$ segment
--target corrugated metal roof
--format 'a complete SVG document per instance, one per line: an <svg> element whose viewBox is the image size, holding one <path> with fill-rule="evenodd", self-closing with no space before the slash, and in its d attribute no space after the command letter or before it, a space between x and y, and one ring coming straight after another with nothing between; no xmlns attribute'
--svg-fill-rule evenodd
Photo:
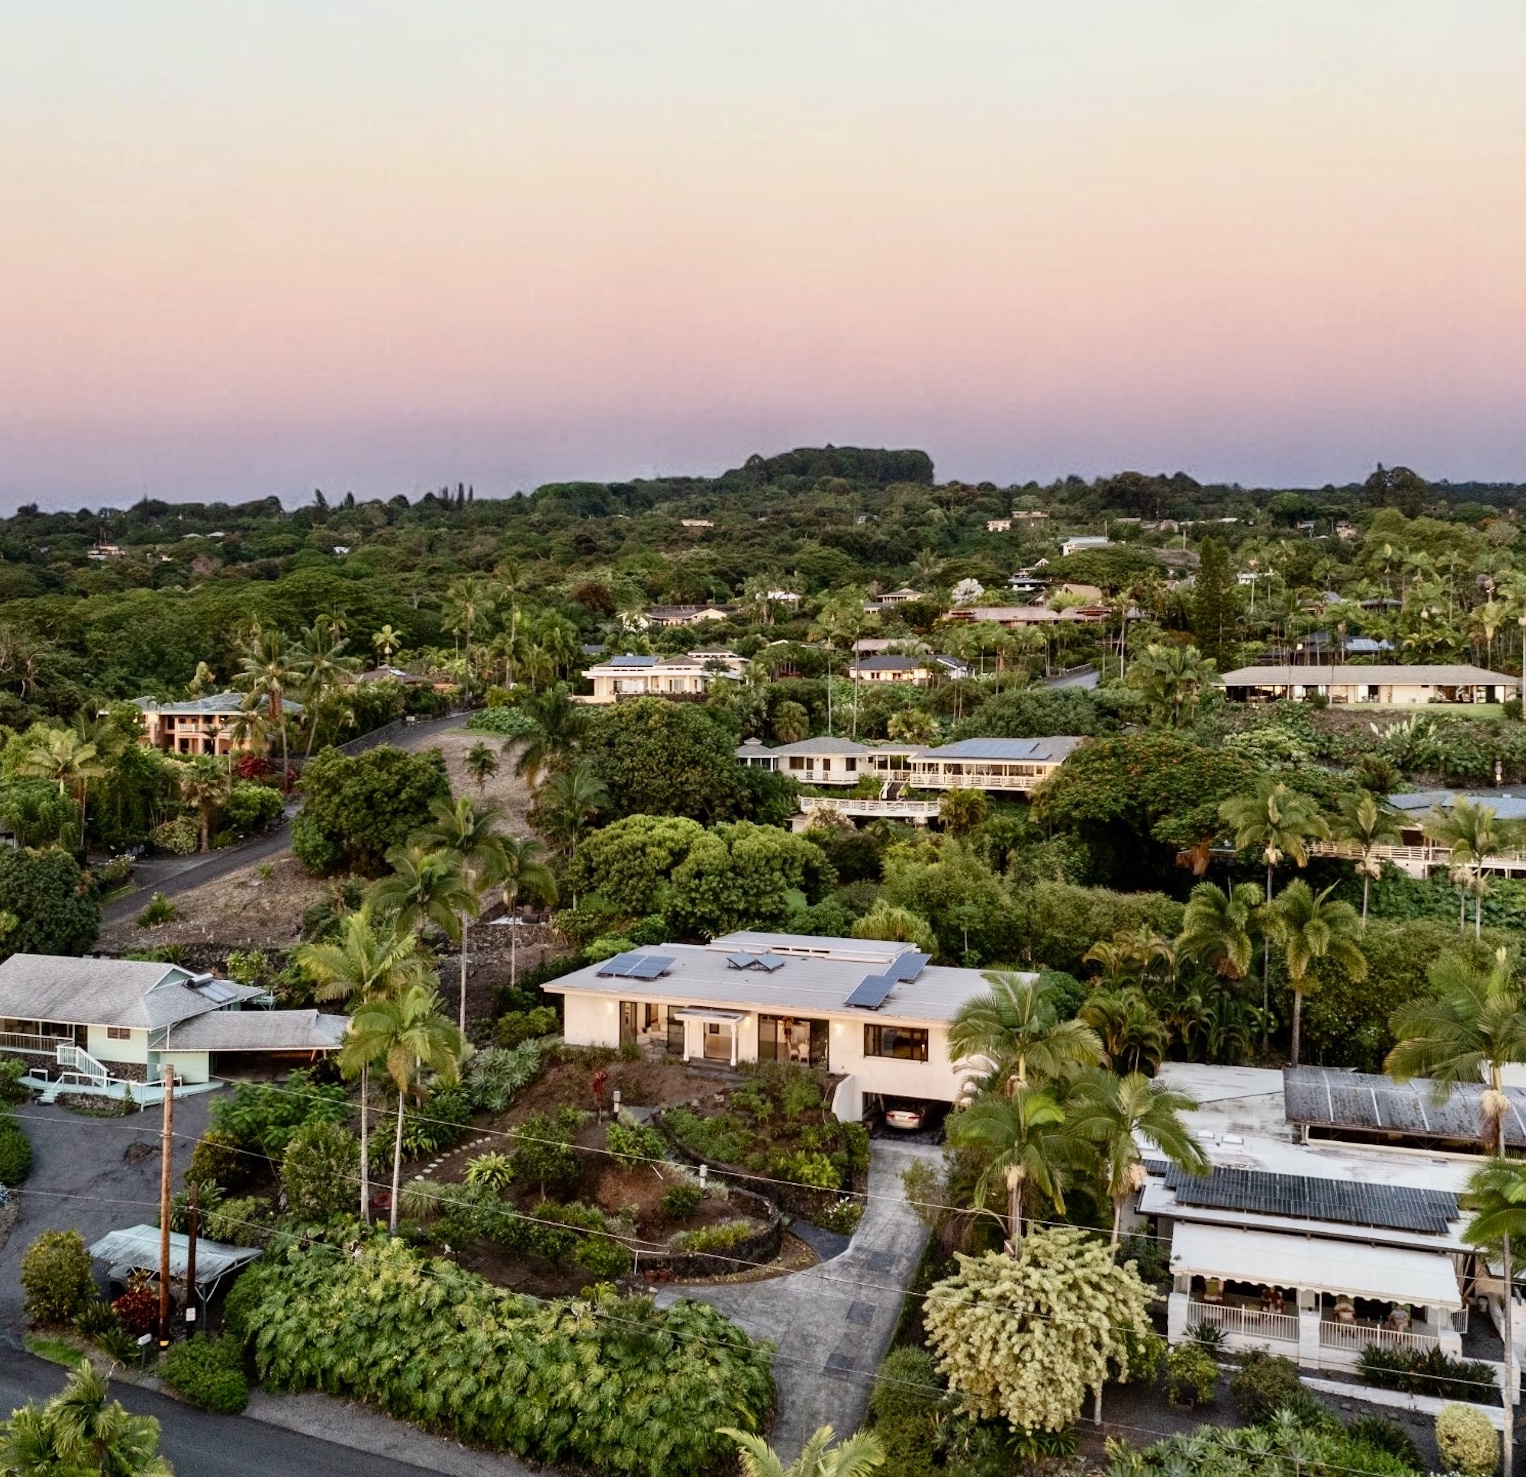
<svg viewBox="0 0 1526 1477"><path fill-rule="evenodd" d="M1370 1184L1341 1179L1291 1175L1216 1166L1205 1176L1193 1176L1172 1165L1165 1171L1165 1182L1181 1204L1442 1235L1460 1215L1458 1197L1451 1193L1390 1184Z"/></svg>
<svg viewBox="0 0 1526 1477"><path fill-rule="evenodd" d="M1445 1099L1438 1096L1433 1083L1421 1078L1402 1084L1382 1075L1357 1073L1319 1067L1284 1068L1284 1105L1288 1123L1365 1131L1446 1142L1475 1143L1480 1138L1482 1083L1456 1086ZM1505 1120L1507 1144L1526 1148L1526 1089L1504 1088L1509 1105Z"/></svg>

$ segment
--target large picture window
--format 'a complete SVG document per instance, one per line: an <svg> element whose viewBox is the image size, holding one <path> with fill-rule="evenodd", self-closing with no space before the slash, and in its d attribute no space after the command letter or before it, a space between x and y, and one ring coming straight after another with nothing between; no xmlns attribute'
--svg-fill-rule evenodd
<svg viewBox="0 0 1526 1477"><path fill-rule="evenodd" d="M865 1024L864 1056L881 1057L925 1062L928 1058L928 1030Z"/></svg>
<svg viewBox="0 0 1526 1477"><path fill-rule="evenodd" d="M758 1020L758 1060L763 1061L784 1061L821 1068L827 1067L829 1043L828 1023L824 1021L760 1014Z"/></svg>

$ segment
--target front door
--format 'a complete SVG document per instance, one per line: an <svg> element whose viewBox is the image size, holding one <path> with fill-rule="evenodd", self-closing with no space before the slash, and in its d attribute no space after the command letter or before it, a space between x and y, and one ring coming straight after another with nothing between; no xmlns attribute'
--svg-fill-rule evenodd
<svg viewBox="0 0 1526 1477"><path fill-rule="evenodd" d="M638 1002L622 1001L620 1005L620 1022L619 1043L622 1048L628 1045L634 1045L637 1038L637 1022Z"/></svg>
<svg viewBox="0 0 1526 1477"><path fill-rule="evenodd" d="M707 1020L704 1024L704 1060L721 1061L729 1064L731 1060L731 1025Z"/></svg>

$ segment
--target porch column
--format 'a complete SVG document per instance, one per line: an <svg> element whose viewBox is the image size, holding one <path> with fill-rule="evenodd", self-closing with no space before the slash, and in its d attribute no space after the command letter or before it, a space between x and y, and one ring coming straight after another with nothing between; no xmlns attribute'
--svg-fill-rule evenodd
<svg viewBox="0 0 1526 1477"><path fill-rule="evenodd" d="M735 1020L731 1022L730 1037L730 1065L733 1069L738 1066L739 1044L739 1037L741 1022Z"/></svg>
<svg viewBox="0 0 1526 1477"><path fill-rule="evenodd" d="M1298 1315L1298 1362L1305 1368L1321 1368L1320 1324L1321 1316L1319 1291L1310 1289L1299 1289L1297 1293Z"/></svg>
<svg viewBox="0 0 1526 1477"><path fill-rule="evenodd" d="M682 1022L684 1035L682 1060L686 1063L691 1059L691 1028L695 1022L685 1018Z"/></svg>
<svg viewBox="0 0 1526 1477"><path fill-rule="evenodd" d="M1187 1334L1189 1293L1181 1284L1191 1280L1180 1276L1176 1279L1177 1285L1168 1296L1167 1342L1173 1346L1185 1341Z"/></svg>
<svg viewBox="0 0 1526 1477"><path fill-rule="evenodd" d="M1451 1310L1438 1307L1426 1307L1423 1311L1424 1320L1437 1330L1439 1345L1443 1352L1455 1358L1461 1358L1462 1350L1461 1335L1456 1326L1455 1316Z"/></svg>

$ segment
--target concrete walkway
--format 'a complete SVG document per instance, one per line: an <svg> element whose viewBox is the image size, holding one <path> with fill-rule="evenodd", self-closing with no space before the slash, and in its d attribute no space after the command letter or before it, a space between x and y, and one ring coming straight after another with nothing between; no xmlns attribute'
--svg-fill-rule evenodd
<svg viewBox="0 0 1526 1477"><path fill-rule="evenodd" d="M769 1440L787 1460L794 1458L815 1428L826 1423L845 1436L862 1425L875 1370L888 1348L900 1314L904 1293L920 1260L928 1233L906 1201L899 1173L917 1160L940 1165L942 1151L931 1145L877 1139L871 1143L870 1195L864 1217L846 1252L809 1270L757 1282L664 1290L658 1299L666 1305L683 1296L705 1301L735 1320L749 1335L771 1339L778 1346L773 1367L779 1412Z"/></svg>

